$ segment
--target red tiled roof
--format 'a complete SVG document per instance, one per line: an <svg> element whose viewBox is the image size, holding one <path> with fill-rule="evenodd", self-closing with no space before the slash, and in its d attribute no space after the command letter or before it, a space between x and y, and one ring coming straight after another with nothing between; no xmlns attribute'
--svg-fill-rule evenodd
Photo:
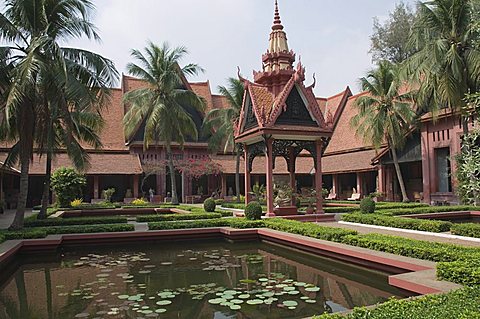
<svg viewBox="0 0 480 319"><path fill-rule="evenodd" d="M352 152L340 154L325 156L322 159L322 171L324 174L341 173L346 173L351 172L371 170L375 169L375 167L371 165L371 161L377 154L376 150L363 150L365 151Z"/></svg>
<svg viewBox="0 0 480 319"><path fill-rule="evenodd" d="M218 109L222 109L227 108L229 107L229 103L226 97L222 95L212 95L213 107L213 108Z"/></svg>
<svg viewBox="0 0 480 319"><path fill-rule="evenodd" d="M265 124L269 117L272 110L273 110L274 98L273 94L269 92L267 88L255 84L251 84L248 88L249 88L250 95L252 99L252 104L255 109L256 114L260 117L259 121L261 124Z"/></svg>
<svg viewBox="0 0 480 319"><path fill-rule="evenodd" d="M90 153L90 165L84 174L93 175L106 175L125 174L127 175L142 174L143 171L137 154L122 154L100 153ZM30 166L30 174L35 175L44 175L45 173L46 156L41 157L35 156ZM58 154L52 162L52 171L60 167L72 167L72 164L67 154Z"/></svg>
<svg viewBox="0 0 480 319"><path fill-rule="evenodd" d="M357 110L355 106L356 99L360 96L367 93L362 93L356 95L349 98L342 113L341 113L335 128L330 142L326 150L325 154L335 153L340 152L345 152L363 148L371 148L371 146L365 142L361 136L357 136L355 132L355 128L352 128L350 124L351 119L357 114Z"/></svg>
<svg viewBox="0 0 480 319"><path fill-rule="evenodd" d="M325 112L327 104L327 98L316 97L316 99L320 109L325 116Z"/></svg>
<svg viewBox="0 0 480 319"><path fill-rule="evenodd" d="M189 83L193 91L199 96L203 97L206 101L207 105L206 106L206 112L214 108L214 105L211 92L210 87L209 81L205 82Z"/></svg>
<svg viewBox="0 0 480 319"><path fill-rule="evenodd" d="M124 111L123 102L123 94L121 90L117 89L112 89L110 104L100 113L105 121L105 125L100 135L103 146L102 150L129 150L125 144L126 141L124 133L123 122ZM92 149L92 147L85 145L85 149Z"/></svg>

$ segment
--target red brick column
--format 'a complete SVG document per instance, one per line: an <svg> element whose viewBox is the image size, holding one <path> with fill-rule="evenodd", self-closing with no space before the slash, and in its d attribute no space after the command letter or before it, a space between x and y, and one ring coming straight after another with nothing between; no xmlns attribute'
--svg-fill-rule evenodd
<svg viewBox="0 0 480 319"><path fill-rule="evenodd" d="M324 213L323 209L322 182L322 163L321 159L322 155L322 142L323 141L320 140L316 141L316 160L315 158L316 164L315 177L316 197L317 201L316 202L316 213L318 214L322 214Z"/></svg>
<svg viewBox="0 0 480 319"><path fill-rule="evenodd" d="M274 194L273 185L273 161L272 163L273 158L272 149L273 140L274 139L270 138L266 140L266 152L265 157L266 169L266 173L267 205L267 212L266 217L275 217L273 199Z"/></svg>
<svg viewBox="0 0 480 319"><path fill-rule="evenodd" d="M221 195L224 199L226 197L228 192L227 187L227 177L223 172L221 175Z"/></svg>
<svg viewBox="0 0 480 319"><path fill-rule="evenodd" d="M431 182L430 173L431 169L430 160L435 160L430 158L430 143L428 133L428 125L426 122L421 128L421 139L422 161L422 168L423 190L423 201L430 204L431 199L430 194L431 196Z"/></svg>

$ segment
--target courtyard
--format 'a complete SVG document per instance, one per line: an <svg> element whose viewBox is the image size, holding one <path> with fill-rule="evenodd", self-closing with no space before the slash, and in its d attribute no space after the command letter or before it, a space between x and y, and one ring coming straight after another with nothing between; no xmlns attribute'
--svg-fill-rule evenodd
<svg viewBox="0 0 480 319"><path fill-rule="evenodd" d="M268 41L251 79L240 70L213 90L209 79L199 83L204 68L190 60L186 47L148 40L143 49L131 49L125 71L120 74L114 60L95 52L84 40L99 40L105 20L104 12L125 4L98 4L85 0L60 1L54 5L47 0L8 1L0 5L0 162L0 319L133 318L276 319L342 319L379 318L467 319L480 317L480 134L478 123L480 104L480 3L476 0L442 0L390 3L394 10L374 18L369 54L371 69L355 76L358 84L331 95L319 95L327 76L307 73L317 50L303 47L302 58L291 47L285 30L313 22L291 19L290 13L303 7L276 0L270 2ZM294 34L299 41L307 42L306 34ZM144 26L140 22L131 28L139 32ZM315 3L308 14L319 9ZM193 10L195 3L182 9ZM182 37L187 42L196 36Z"/></svg>

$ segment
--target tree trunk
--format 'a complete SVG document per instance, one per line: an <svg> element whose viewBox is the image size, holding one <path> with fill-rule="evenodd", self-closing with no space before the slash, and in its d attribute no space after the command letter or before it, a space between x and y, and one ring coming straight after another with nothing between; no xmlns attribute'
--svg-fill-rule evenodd
<svg viewBox="0 0 480 319"><path fill-rule="evenodd" d="M43 191L41 207L40 213L38 215L37 219L46 219L47 217L47 210L50 200L50 188L52 165L52 153L49 151L47 151L46 166L46 172Z"/></svg>
<svg viewBox="0 0 480 319"><path fill-rule="evenodd" d="M405 202L409 202L409 200L408 196L406 192L405 186L402 173L401 172L400 165L399 165L396 151L394 147L391 147L391 151L395 169L402 195L402 201Z"/></svg>
<svg viewBox="0 0 480 319"><path fill-rule="evenodd" d="M11 230L19 230L23 228L24 222L24 216L26 207L26 203L28 194L29 174L30 157L24 152L20 155L21 169L20 178L19 193L16 213L13 221L9 228Z"/></svg>
<svg viewBox="0 0 480 319"><path fill-rule="evenodd" d="M469 131L469 126L468 128L469 120L468 116L463 116L462 119L462 124L463 134L464 136L468 135Z"/></svg>
<svg viewBox="0 0 480 319"><path fill-rule="evenodd" d="M236 149L236 164L235 179L236 195L237 201L239 204L240 200L240 158L241 156L240 151L237 146Z"/></svg>
<svg viewBox="0 0 480 319"><path fill-rule="evenodd" d="M176 181L175 170L173 160L173 156L170 145L167 144L166 148L167 152L168 161L168 165L170 173L172 192L172 203L173 205L177 205L180 203L179 202L176 189Z"/></svg>

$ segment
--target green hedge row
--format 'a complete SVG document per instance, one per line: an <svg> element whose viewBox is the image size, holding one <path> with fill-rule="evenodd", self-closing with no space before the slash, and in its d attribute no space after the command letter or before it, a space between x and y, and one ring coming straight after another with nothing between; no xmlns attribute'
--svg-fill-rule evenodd
<svg viewBox="0 0 480 319"><path fill-rule="evenodd" d="M306 223L282 219L270 219L255 221L249 221L245 219L232 218L230 219L220 219L204 220L184 222L174 222L152 223L148 223L150 231L151 230L176 229L214 227L252 228L257 228L266 227L275 230L277 230L302 235L325 240L341 242L344 237L348 235L354 235L357 233L352 230L321 226L316 224Z"/></svg>
<svg viewBox="0 0 480 319"><path fill-rule="evenodd" d="M263 221L249 221L245 219L233 219L213 219L207 220L185 221L174 221L156 222L148 224L149 230L158 230L181 229L199 228L222 227L230 227L242 229L251 228L261 228L265 226Z"/></svg>
<svg viewBox="0 0 480 319"><path fill-rule="evenodd" d="M222 214L218 213L190 213L188 214L163 214L153 215L137 216L136 219L137 222L156 222L169 221L192 220L215 219L222 218Z"/></svg>
<svg viewBox="0 0 480 319"><path fill-rule="evenodd" d="M350 313L343 316L339 314L325 314L313 317L313 319L415 319L480 319L480 287L467 287L445 294L429 295L414 299L406 299L398 300L392 299L374 308L365 308L367 307L356 308Z"/></svg>
<svg viewBox="0 0 480 319"><path fill-rule="evenodd" d="M472 237L480 238L480 224L470 223L461 223L459 224L453 224L451 228L451 233L456 235Z"/></svg>
<svg viewBox="0 0 480 319"><path fill-rule="evenodd" d="M39 227L56 226L79 225L84 225L107 224L118 224L127 223L127 218L119 216L109 216L105 217L89 217L67 218L49 218L42 220L36 220L38 219L30 220L24 220L24 227Z"/></svg>
<svg viewBox="0 0 480 319"><path fill-rule="evenodd" d="M375 212L386 215L399 215L418 214L422 214L442 212L465 211L470 211L480 209L478 207L470 206L430 206L426 207L407 208L385 209L380 209Z"/></svg>
<svg viewBox="0 0 480 319"><path fill-rule="evenodd" d="M397 217L389 216L378 214L364 214L357 213L353 214L347 214L342 216L343 221L365 224L382 226L416 230L432 232L445 232L450 230L452 223L446 221L428 220L408 218Z"/></svg>
<svg viewBox="0 0 480 319"><path fill-rule="evenodd" d="M411 203L391 202L377 202L376 205L377 209L385 209L404 208L412 208L425 207L429 207L431 206L425 203Z"/></svg>
<svg viewBox="0 0 480 319"><path fill-rule="evenodd" d="M32 228L28 228L22 231L5 231L0 234L0 243L2 238L5 240L24 239L30 239L43 238L48 235L59 234L90 233L107 232L117 232L134 231L134 225L128 224L105 224L103 225L83 225L61 226L55 226Z"/></svg>

